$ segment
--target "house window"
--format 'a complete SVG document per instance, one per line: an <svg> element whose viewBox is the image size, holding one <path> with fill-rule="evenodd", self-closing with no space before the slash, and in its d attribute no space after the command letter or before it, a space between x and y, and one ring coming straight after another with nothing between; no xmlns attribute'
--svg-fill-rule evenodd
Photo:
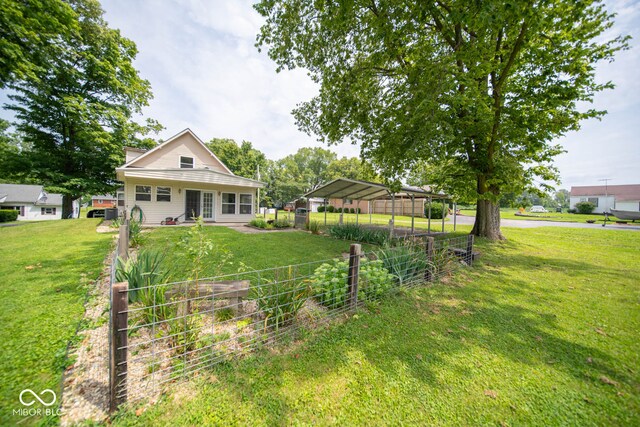
<svg viewBox="0 0 640 427"><path fill-rule="evenodd" d="M190 157L180 156L180 168L194 168L194 158Z"/></svg>
<svg viewBox="0 0 640 427"><path fill-rule="evenodd" d="M252 214L252 209L253 203L252 198L252 194L240 194L239 207L239 213L242 214Z"/></svg>
<svg viewBox="0 0 640 427"><path fill-rule="evenodd" d="M588 202L592 203L596 206L594 207L598 207L598 202L599 198L595 197L593 198L588 198Z"/></svg>
<svg viewBox="0 0 640 427"><path fill-rule="evenodd" d="M41 210L41 215L55 215L56 213L56 209L55 207L51 207L47 208L48 207L42 207Z"/></svg>
<svg viewBox="0 0 640 427"><path fill-rule="evenodd" d="M156 200L159 202L171 202L171 187L156 187Z"/></svg>
<svg viewBox="0 0 640 427"><path fill-rule="evenodd" d="M151 201L151 186L140 185L136 185L135 188L135 200L138 201Z"/></svg>
<svg viewBox="0 0 640 427"><path fill-rule="evenodd" d="M98 199L97 202L98 204L102 204L105 202L101 199Z"/></svg>
<svg viewBox="0 0 640 427"><path fill-rule="evenodd" d="M125 196L123 192L118 192L117 195L117 206L122 207L126 206L125 205Z"/></svg>
<svg viewBox="0 0 640 427"><path fill-rule="evenodd" d="M222 193L222 214L236 214L236 193Z"/></svg>

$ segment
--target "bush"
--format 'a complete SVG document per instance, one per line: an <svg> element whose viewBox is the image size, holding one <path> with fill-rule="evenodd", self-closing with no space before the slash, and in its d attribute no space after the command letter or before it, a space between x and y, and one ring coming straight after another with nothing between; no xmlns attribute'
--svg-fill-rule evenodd
<svg viewBox="0 0 640 427"><path fill-rule="evenodd" d="M265 327L269 326L277 328L291 324L298 312L303 306L308 294L308 288L304 283L296 281L291 267L290 266L284 275L276 275L275 281L259 286L252 288L256 302L259 308L265 315Z"/></svg>
<svg viewBox="0 0 640 427"><path fill-rule="evenodd" d="M338 213L342 213L342 209L343 210L340 206L339 208L337 208L334 210Z"/></svg>
<svg viewBox="0 0 640 427"><path fill-rule="evenodd" d="M335 211L335 207L333 205L329 205L327 206L327 210L329 213L333 213Z"/></svg>
<svg viewBox="0 0 640 427"><path fill-rule="evenodd" d="M444 214L444 218L446 218L448 212L448 208L445 204L443 211L443 207L441 203L431 203L431 218L434 219L442 219ZM425 217L428 217L429 209L429 203L425 203Z"/></svg>
<svg viewBox="0 0 640 427"><path fill-rule="evenodd" d="M362 213L361 208L357 208L357 212L358 214Z"/></svg>
<svg viewBox="0 0 640 427"><path fill-rule="evenodd" d="M325 211L325 206L318 206L317 211L319 213L321 213Z"/></svg>
<svg viewBox="0 0 640 427"><path fill-rule="evenodd" d="M249 224L251 226L263 229L266 229L267 227L267 222L263 219L255 218L250 221Z"/></svg>
<svg viewBox="0 0 640 427"><path fill-rule="evenodd" d="M355 208L350 208L349 211L352 215L353 214L355 213Z"/></svg>
<svg viewBox="0 0 640 427"><path fill-rule="evenodd" d="M319 234L320 228L320 222L316 220L311 220L308 225L308 230L313 234Z"/></svg>
<svg viewBox="0 0 640 427"><path fill-rule="evenodd" d="M359 225L351 223L344 224L335 224L328 227L326 232L332 237L345 240L349 240L380 245L385 244L389 239L389 234L386 229L374 228L369 228Z"/></svg>
<svg viewBox="0 0 640 427"><path fill-rule="evenodd" d="M290 228L292 225L290 221L288 219L284 218L279 218L281 219L277 219L273 224L274 227L280 229L286 228Z"/></svg>
<svg viewBox="0 0 640 427"><path fill-rule="evenodd" d="M423 246L414 243L406 240L397 246L393 247L387 245L381 250L376 253L377 258L381 261L386 269L393 275L398 286L402 286L423 278L426 271L430 267Z"/></svg>
<svg viewBox="0 0 640 427"><path fill-rule="evenodd" d="M592 214L595 208L595 204L587 201L583 201L585 202L579 202L575 204L575 207L577 211L577 213L582 214Z"/></svg>
<svg viewBox="0 0 640 427"><path fill-rule="evenodd" d="M311 278L311 284L315 297L321 304L331 308L338 308L343 306L346 302L348 286L348 274L349 262L345 260L336 259L329 263L324 263L315 270ZM358 294L358 299L369 301L380 298L383 295L393 286L393 277L384 267L382 261L377 260L373 261L363 258L360 263Z"/></svg>
<svg viewBox="0 0 640 427"><path fill-rule="evenodd" d="M9 222L16 221L19 213L20 212L16 210L4 209L0 209L0 222Z"/></svg>
<svg viewBox="0 0 640 427"><path fill-rule="evenodd" d="M567 212L571 214L575 214L577 213L577 209L568 209L568 211Z"/></svg>

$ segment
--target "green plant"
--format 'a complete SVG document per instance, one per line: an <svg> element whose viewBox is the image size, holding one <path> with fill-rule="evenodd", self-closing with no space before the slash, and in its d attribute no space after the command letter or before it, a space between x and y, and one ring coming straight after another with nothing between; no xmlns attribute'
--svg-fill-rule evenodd
<svg viewBox="0 0 640 427"><path fill-rule="evenodd" d="M267 222L263 219L255 218L250 221L249 224L250 225L258 228L265 229L267 228Z"/></svg>
<svg viewBox="0 0 640 427"><path fill-rule="evenodd" d="M330 308L338 308L345 305L348 287L349 261L341 259L335 259L331 262L322 264L316 269L311 277L311 287L318 302ZM358 290L358 298L365 300L372 300L377 299L385 293L393 286L394 276L385 269L382 261L362 258L360 264Z"/></svg>
<svg viewBox="0 0 640 427"><path fill-rule="evenodd" d="M350 208L349 211L352 215L353 214L355 213L355 208Z"/></svg>
<svg viewBox="0 0 640 427"><path fill-rule="evenodd" d="M386 245L382 250L376 252L377 258L382 262L384 266L393 276L397 285L402 286L422 278L427 269L430 268L423 246L419 245L407 240L406 240L395 246Z"/></svg>
<svg viewBox="0 0 640 427"><path fill-rule="evenodd" d="M575 204L575 208L579 214L590 214L594 211L595 207L596 207L594 203L586 201L582 201Z"/></svg>
<svg viewBox="0 0 640 427"><path fill-rule="evenodd" d="M17 210L9 209L0 209L0 222L7 222L16 221L19 213Z"/></svg>
<svg viewBox="0 0 640 427"><path fill-rule="evenodd" d="M321 213L325 211L325 206L318 206L317 211L317 212Z"/></svg>
<svg viewBox="0 0 640 427"><path fill-rule="evenodd" d="M139 289L152 286L158 285L166 282L169 272L163 268L163 262L165 258L165 253L153 250L147 250L138 252L137 257L133 257L125 261L118 257L116 267L116 280L120 282L127 281L129 285L129 289L128 298L131 303L139 301L140 297Z"/></svg>
<svg viewBox="0 0 640 427"><path fill-rule="evenodd" d="M280 218L276 220L273 225L274 227L279 229L286 228L290 228L292 225L290 221L288 219L284 218Z"/></svg>
<svg viewBox="0 0 640 427"><path fill-rule="evenodd" d="M319 234L320 230L320 222L316 220L311 220L310 222L309 220L308 227L309 231L313 234Z"/></svg>
<svg viewBox="0 0 640 427"><path fill-rule="evenodd" d="M270 326L276 329L291 324L298 312L303 306L308 294L308 286L304 283L296 279L293 268L290 266L286 270L284 274L276 274L274 281L265 283L252 288L253 294L259 308L265 314L265 327Z"/></svg>
<svg viewBox="0 0 640 427"><path fill-rule="evenodd" d="M327 210L330 214L331 213L335 212L335 207L333 205L329 205L327 206Z"/></svg>
<svg viewBox="0 0 640 427"><path fill-rule="evenodd" d="M201 216L195 218L195 225L188 228L186 232L181 238L178 244L191 269L190 279L193 279L197 287L201 274L206 269L215 276L220 275L223 268L230 261L232 254L224 248L215 245L213 241L207 237L203 220Z"/></svg>
<svg viewBox="0 0 640 427"><path fill-rule="evenodd" d="M192 314L184 314L179 312L178 307L179 303L171 306L171 317L166 323L166 331L170 345L178 355L190 352L195 349L198 342L198 324L200 316Z"/></svg>
<svg viewBox="0 0 640 427"><path fill-rule="evenodd" d="M429 216L429 206L431 206L431 219L441 219L446 217L448 213L448 209L446 205L443 207L442 203L433 202L435 203L425 203L425 216Z"/></svg>
<svg viewBox="0 0 640 427"><path fill-rule="evenodd" d="M343 210L342 207L339 207L335 209L335 212L340 213L342 213Z"/></svg>
<svg viewBox="0 0 640 427"><path fill-rule="evenodd" d="M138 247L143 242L142 229L142 223L139 221L133 219L129 221L129 241L130 247Z"/></svg>
<svg viewBox="0 0 640 427"><path fill-rule="evenodd" d="M334 224L328 227L326 231L331 236L339 239L357 241L366 243L370 243L378 245L382 245L389 240L389 234L386 229L378 228L371 228L352 223L345 223L343 224Z"/></svg>

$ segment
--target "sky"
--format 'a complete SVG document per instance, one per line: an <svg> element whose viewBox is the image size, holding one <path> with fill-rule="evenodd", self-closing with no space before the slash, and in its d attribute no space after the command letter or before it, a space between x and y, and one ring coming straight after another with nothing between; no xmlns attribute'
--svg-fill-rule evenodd
<svg viewBox="0 0 640 427"><path fill-rule="evenodd" d="M323 146L312 137L297 130L291 111L299 103L310 99L317 93L317 87L303 70L276 72L276 64L253 45L263 19L254 11L251 0L102 0L108 24L136 43L139 51L135 64L142 77L150 81L155 97L144 111L144 116L156 119L167 128L158 137L165 139L188 127L206 142L215 137L250 141L271 159L281 158L306 146ZM560 170L563 188L579 185L598 185L600 179L610 178L609 185L640 183L640 34L640 1L606 0L607 7L618 14L615 25L610 34L628 34L633 36L632 49L618 53L615 62L598 66L598 82L613 80L617 87L613 90L597 94L592 107L607 110L609 114L602 119L583 122L581 131L573 132L558 140L568 152L557 157L555 163ZM344 143L330 148L340 155L359 156L359 147Z"/></svg>

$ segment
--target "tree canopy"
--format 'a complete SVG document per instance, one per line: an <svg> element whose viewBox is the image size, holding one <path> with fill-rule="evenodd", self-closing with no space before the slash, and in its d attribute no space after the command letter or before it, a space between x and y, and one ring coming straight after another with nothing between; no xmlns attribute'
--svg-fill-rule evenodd
<svg viewBox="0 0 640 427"><path fill-rule="evenodd" d="M235 174L247 178L258 179L258 168L264 173L267 166L267 159L264 153L254 148L251 142L247 141L242 141L240 145L233 139L221 138L213 138L207 145L211 151Z"/></svg>
<svg viewBox="0 0 640 427"><path fill-rule="evenodd" d="M426 183L437 184L450 193L464 199L477 200L478 209L473 233L500 240L498 199L503 191L520 192L537 177L547 182L558 177L550 161L563 150L552 141L569 130L577 130L582 119L601 116L604 112L582 107L592 100L595 93L613 87L610 82L598 83L595 78L595 63L612 59L616 51L626 47L626 37L604 38L604 32L612 26L613 18L599 1L558 0L518 1L493 0L478 2L459 0L436 1L358 0L337 2L294 0L261 0L254 8L267 19L258 36L258 45L266 47L279 69L307 68L312 79L320 85L319 94L293 111L299 128L331 144L348 138L361 144L362 153L389 179L401 179L413 168L418 168Z"/></svg>
<svg viewBox="0 0 640 427"><path fill-rule="evenodd" d="M155 145L155 141L141 137L150 131L159 131L160 125L149 119L144 126L131 121L133 115L140 112L152 96L149 82L141 78L132 63L137 53L135 43L121 36L120 31L109 28L103 18L103 12L97 0L75 0L69 2L77 30L56 38L57 56L48 59L48 66L9 84L15 93L8 96L12 102L4 107L15 111L17 130L30 147L21 153L30 164L30 176L51 190L63 194L63 218L71 213L72 201L88 193L100 193L112 190L115 185L115 168L124 162L123 145L148 147Z"/></svg>

